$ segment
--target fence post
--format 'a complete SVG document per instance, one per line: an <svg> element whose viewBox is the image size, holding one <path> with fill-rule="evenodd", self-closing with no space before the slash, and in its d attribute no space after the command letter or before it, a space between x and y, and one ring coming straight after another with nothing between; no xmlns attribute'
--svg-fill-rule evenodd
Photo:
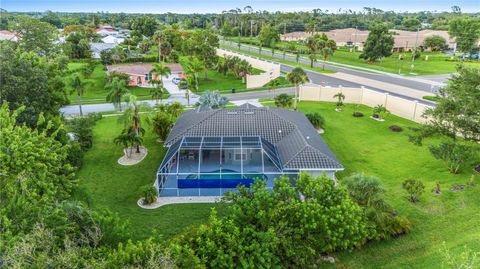
<svg viewBox="0 0 480 269"><path fill-rule="evenodd" d="M360 89L361 91L360 104L362 104L363 106L364 102L364 97L365 87L362 85Z"/></svg>
<svg viewBox="0 0 480 269"><path fill-rule="evenodd" d="M321 85L318 85L318 101L321 101L323 88Z"/></svg>
<svg viewBox="0 0 480 269"><path fill-rule="evenodd" d="M414 100L414 107L412 121L415 121L416 117L417 108L418 102L417 100Z"/></svg>
<svg viewBox="0 0 480 269"><path fill-rule="evenodd" d="M388 98L389 94L387 93L385 93L385 96L384 107L387 108Z"/></svg>

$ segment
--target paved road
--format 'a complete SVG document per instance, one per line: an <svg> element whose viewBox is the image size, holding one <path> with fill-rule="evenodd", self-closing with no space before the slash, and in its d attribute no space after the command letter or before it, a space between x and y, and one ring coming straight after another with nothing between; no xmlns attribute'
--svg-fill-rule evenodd
<svg viewBox="0 0 480 269"><path fill-rule="evenodd" d="M345 67L328 64L326 64L325 67L332 70L361 77L375 80L396 85L410 88L430 93L433 91L438 90L439 83L434 81L430 81L426 79L420 79L404 77L393 74L384 74L370 73L356 70ZM331 86L336 86L340 85L348 87L358 87L362 86L360 83L334 78L318 73L309 71L309 77L313 83ZM241 45L240 49L257 53L259 53L258 49L250 46ZM238 49L238 44L233 42L221 40L221 43L227 46ZM288 71L292 69L292 67L284 64L282 64L282 71ZM271 51L264 49L261 55L272 56ZM287 60L295 62L296 58L287 54L285 58ZM283 59L283 53L274 53L274 58ZM304 58L300 58L300 62L306 64L310 64L309 60ZM323 63L317 62L313 64L317 67L321 67ZM386 89L376 89L384 91Z"/></svg>

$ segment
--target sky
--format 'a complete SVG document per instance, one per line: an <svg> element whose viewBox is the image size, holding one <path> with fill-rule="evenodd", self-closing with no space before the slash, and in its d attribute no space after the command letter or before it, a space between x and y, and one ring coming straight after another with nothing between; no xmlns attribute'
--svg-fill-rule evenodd
<svg viewBox="0 0 480 269"><path fill-rule="evenodd" d="M366 1L358 0L333 0L326 1L304 0L259 0L255 1L237 0L206 0L202 1L196 0L178 0L174 1L156 0L0 0L0 7L8 11L43 11L47 10L71 12L93 12L102 11L106 12L145 13L164 13L168 12L177 13L220 13L224 10L229 10L237 7L242 9L246 6L250 6L255 10L282 11L311 11L312 9L319 8L323 10L336 11L340 8L343 10L360 10L364 7L375 7L383 10L406 11L420 11L424 10L435 11L451 11L451 6L455 5L460 6L463 12L480 12L480 0L399 0L401 1L375 0Z"/></svg>

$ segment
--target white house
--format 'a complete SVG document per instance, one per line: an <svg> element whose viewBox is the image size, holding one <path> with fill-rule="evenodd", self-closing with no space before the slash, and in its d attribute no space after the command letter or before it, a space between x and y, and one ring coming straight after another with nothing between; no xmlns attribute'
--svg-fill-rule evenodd
<svg viewBox="0 0 480 269"><path fill-rule="evenodd" d="M103 43L114 44L118 45L124 42L124 38L117 35L107 35L101 39Z"/></svg>

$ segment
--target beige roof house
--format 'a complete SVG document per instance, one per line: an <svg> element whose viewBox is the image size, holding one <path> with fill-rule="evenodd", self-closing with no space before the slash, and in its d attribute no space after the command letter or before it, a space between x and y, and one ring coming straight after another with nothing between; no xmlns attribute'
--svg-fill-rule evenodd
<svg viewBox="0 0 480 269"><path fill-rule="evenodd" d="M454 39L450 37L447 31L429 30L422 30L418 32L418 40L416 31L409 31L392 29L391 32L394 33L394 50L404 49L409 50L413 49L415 45L422 46L426 38L435 35L443 37L447 42L448 48L452 49L456 49L456 43ZM358 30L354 28L346 28L344 29L335 29L325 33L329 39L335 40L338 46L354 45L362 47L368 37L369 31L365 30ZM312 35L312 33L302 32L294 32L281 35L281 39L285 41L293 41L304 40Z"/></svg>
<svg viewBox="0 0 480 269"><path fill-rule="evenodd" d="M15 42L18 41L19 37L18 33L6 30L0 30L0 41L4 40L13 41Z"/></svg>

